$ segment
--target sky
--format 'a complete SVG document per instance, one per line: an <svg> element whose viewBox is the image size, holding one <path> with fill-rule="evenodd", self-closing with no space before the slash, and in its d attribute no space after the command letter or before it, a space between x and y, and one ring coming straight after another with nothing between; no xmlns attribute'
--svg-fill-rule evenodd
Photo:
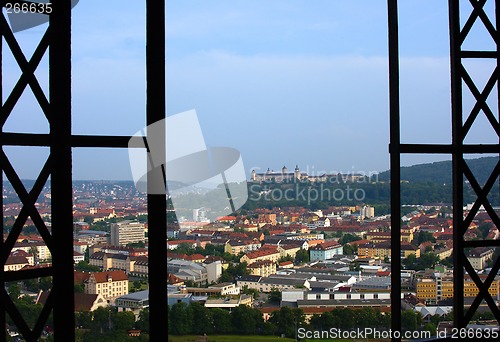
<svg viewBox="0 0 500 342"><path fill-rule="evenodd" d="M389 145L387 0L168 0L166 4L166 45L167 115L171 116L195 108L207 146L231 147L240 151L246 171L298 167L308 172L360 172L383 171L389 168ZM143 1L81 0L73 10L72 47L72 109L74 134L98 134L131 135L145 127L145 10ZM399 1L401 97L401 134L403 143L451 143L451 134L448 18L447 1L423 0ZM127 150L74 149L74 179L131 179ZM4 131L48 133L48 125L28 89L4 127ZM9 148L5 151L23 178L35 178L48 154L48 148ZM15 33L28 59L45 29L46 25ZM4 44L4 99L21 73ZM496 137L481 116L466 142L495 142ZM493 66L487 63L469 63L473 77L480 85L488 79ZM474 29L465 47L489 48L492 44L482 34L483 28ZM444 155L434 156L403 156L403 165L447 159ZM47 58L43 59L41 70L36 71L43 89L47 90ZM472 108L469 94L464 94L466 105ZM463 11L470 12L470 6L464 1ZM488 12L493 9L488 1Z"/></svg>

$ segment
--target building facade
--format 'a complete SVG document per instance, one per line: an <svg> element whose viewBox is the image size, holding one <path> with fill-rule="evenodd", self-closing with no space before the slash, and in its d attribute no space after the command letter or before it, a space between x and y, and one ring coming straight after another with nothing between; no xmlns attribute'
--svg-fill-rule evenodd
<svg viewBox="0 0 500 342"><path fill-rule="evenodd" d="M338 255L343 255L343 246L336 241L329 241L324 243L317 245L309 249L310 253L310 257L311 261L314 260L325 260L333 258L333 256Z"/></svg>
<svg viewBox="0 0 500 342"><path fill-rule="evenodd" d="M145 228L143 223L138 222L126 221L111 224L111 245L125 245L130 243L134 243L145 242Z"/></svg>

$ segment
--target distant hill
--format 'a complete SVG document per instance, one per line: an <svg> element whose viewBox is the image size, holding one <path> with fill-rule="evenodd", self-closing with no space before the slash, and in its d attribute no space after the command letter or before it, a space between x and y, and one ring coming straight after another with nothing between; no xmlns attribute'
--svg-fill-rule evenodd
<svg viewBox="0 0 500 342"><path fill-rule="evenodd" d="M439 162L420 164L401 168L401 179L411 182L430 182L440 184L451 184L452 166L452 161L441 161ZM498 157L484 157L476 159L467 159L466 162L480 184L483 185L487 180L498 161ZM379 181L388 181L390 178L390 170L379 173Z"/></svg>

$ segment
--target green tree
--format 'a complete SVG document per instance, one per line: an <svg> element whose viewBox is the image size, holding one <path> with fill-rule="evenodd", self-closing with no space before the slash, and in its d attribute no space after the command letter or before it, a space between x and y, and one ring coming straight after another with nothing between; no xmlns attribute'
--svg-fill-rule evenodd
<svg viewBox="0 0 500 342"><path fill-rule="evenodd" d="M319 315L315 315L311 318L310 323L312 327L316 330L327 330L331 328L339 328L340 324L339 317L332 314L332 312L324 312L323 314Z"/></svg>
<svg viewBox="0 0 500 342"><path fill-rule="evenodd" d="M416 331L419 326L420 328L420 323L419 315L412 310L404 310L401 314L401 322L403 331Z"/></svg>
<svg viewBox="0 0 500 342"><path fill-rule="evenodd" d="M138 319L136 323L136 328L141 330L142 331L150 332L149 331L149 316L150 318L149 312L149 308L142 309L139 313ZM168 314L169 312L170 314L170 307L168 307ZM171 315L167 315L169 320ZM170 327L170 323L168 323L167 327Z"/></svg>
<svg viewBox="0 0 500 342"><path fill-rule="evenodd" d="M259 310L249 307L245 305L241 305L234 308L231 314L231 319L232 325L235 330L234 332L238 334L242 334L246 335L251 334L258 334L262 331L264 324L262 314Z"/></svg>
<svg viewBox="0 0 500 342"><path fill-rule="evenodd" d="M248 263L244 262L243 263L239 263L235 265L231 264L228 267L228 268L222 271L222 274L219 280L221 282L231 282L237 277L250 274L249 273L247 269L247 264Z"/></svg>
<svg viewBox="0 0 500 342"><path fill-rule="evenodd" d="M371 307L366 307L356 311L356 315L357 325L359 327L377 327L378 325L378 320L377 313L375 309Z"/></svg>
<svg viewBox="0 0 500 342"><path fill-rule="evenodd" d="M171 325L170 330L172 334L177 335L186 335L191 333L191 311L186 303L180 302L173 305L171 309Z"/></svg>
<svg viewBox="0 0 500 342"><path fill-rule="evenodd" d="M268 302L271 303L275 303L279 304L281 302L282 296L282 292L279 290L275 288L272 288L268 296Z"/></svg>
<svg viewBox="0 0 500 342"><path fill-rule="evenodd" d="M100 307L93 311L93 317L91 325L91 330L96 333L101 334L111 330L111 318L112 312L111 308L107 307Z"/></svg>
<svg viewBox="0 0 500 342"><path fill-rule="evenodd" d="M336 317L339 322L339 328L344 329L351 329L355 327L356 325L356 318L354 313L353 310L346 308L337 308L333 310L332 311L332 315Z"/></svg>
<svg viewBox="0 0 500 342"><path fill-rule="evenodd" d="M214 333L221 334L226 334L232 332L233 329L231 323L231 314L226 310L218 308L215 308L211 310L211 311L214 329Z"/></svg>
<svg viewBox="0 0 500 342"><path fill-rule="evenodd" d="M211 334L213 331L212 318L211 311L203 305L196 303L191 303L190 307L192 311L192 326L191 330L193 334L203 335L206 334Z"/></svg>
<svg viewBox="0 0 500 342"><path fill-rule="evenodd" d="M343 234L339 241L340 244L343 245L347 244L348 243L361 240L362 239L358 236L353 234Z"/></svg>
<svg viewBox="0 0 500 342"><path fill-rule="evenodd" d="M76 325L78 328L85 329L89 329L91 328L92 318L92 313L88 311L81 311L75 313L75 317Z"/></svg>
<svg viewBox="0 0 500 342"><path fill-rule="evenodd" d="M417 263L417 259L415 255L414 254L410 254L407 258L403 259L402 262L406 269L415 269Z"/></svg>
<svg viewBox="0 0 500 342"><path fill-rule="evenodd" d="M430 323L425 324L423 328L423 331L429 331L431 334L431 336L435 336L437 331L437 327L436 326L434 323L428 322Z"/></svg>
<svg viewBox="0 0 500 342"><path fill-rule="evenodd" d="M478 230L481 234L480 238L486 239L489 233L489 231L493 225L491 222L484 222L480 224L479 223Z"/></svg>
<svg viewBox="0 0 500 342"><path fill-rule="evenodd" d="M80 261L79 263L75 265L75 271L86 272L99 272L100 270L101 269L97 266L91 265L86 261Z"/></svg>
<svg viewBox="0 0 500 342"><path fill-rule="evenodd" d="M355 251L355 250L353 246L349 244L345 244L343 247L343 254L346 255L353 255Z"/></svg>
<svg viewBox="0 0 500 342"><path fill-rule="evenodd" d="M298 264L299 264L311 261L310 260L309 253L308 251L304 249L299 249L301 250L297 251L295 258L295 262Z"/></svg>
<svg viewBox="0 0 500 342"><path fill-rule="evenodd" d="M243 294L250 295L255 299L259 295L259 291L256 289L252 288L248 288L248 287L246 284L244 287L243 285L242 292Z"/></svg>
<svg viewBox="0 0 500 342"><path fill-rule="evenodd" d="M276 325L276 330L280 335L283 334L288 337L295 337L295 328L303 325L305 321L304 316L302 309L292 309L288 307L282 307L281 309L273 312L269 320L272 323Z"/></svg>
<svg viewBox="0 0 500 342"><path fill-rule="evenodd" d="M129 311L122 311L120 312L113 312L113 314L111 314L111 322L113 331L124 332L124 333L134 328L135 322L135 316L133 312Z"/></svg>
<svg viewBox="0 0 500 342"><path fill-rule="evenodd" d="M421 243L429 241L433 243L436 241L432 233L424 231L419 231L421 232L416 233L413 241L415 241L417 246L419 246Z"/></svg>
<svg viewBox="0 0 500 342"><path fill-rule="evenodd" d="M8 285L8 292L11 299L15 302L19 301L19 299L21 295L21 290L18 284L19 283L13 282Z"/></svg>

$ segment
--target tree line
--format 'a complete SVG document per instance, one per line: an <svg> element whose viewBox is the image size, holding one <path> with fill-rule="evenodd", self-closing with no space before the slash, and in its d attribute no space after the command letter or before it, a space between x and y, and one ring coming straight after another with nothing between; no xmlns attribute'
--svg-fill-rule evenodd
<svg viewBox="0 0 500 342"><path fill-rule="evenodd" d="M265 322L261 310L243 305L234 308L231 312L218 308L209 309L198 303L187 304L180 302L168 308L168 335L203 335L218 334L255 335L269 335L295 337L296 330L301 327L310 330L327 330L331 328L346 330L361 328L376 328L386 330L390 329L391 321L391 314L378 311L371 307L358 309L336 308L321 314L314 315L307 323L303 309L297 308L283 307L271 313L269 320ZM402 329L412 331L422 328L422 319L421 315L410 310L402 311Z"/></svg>

